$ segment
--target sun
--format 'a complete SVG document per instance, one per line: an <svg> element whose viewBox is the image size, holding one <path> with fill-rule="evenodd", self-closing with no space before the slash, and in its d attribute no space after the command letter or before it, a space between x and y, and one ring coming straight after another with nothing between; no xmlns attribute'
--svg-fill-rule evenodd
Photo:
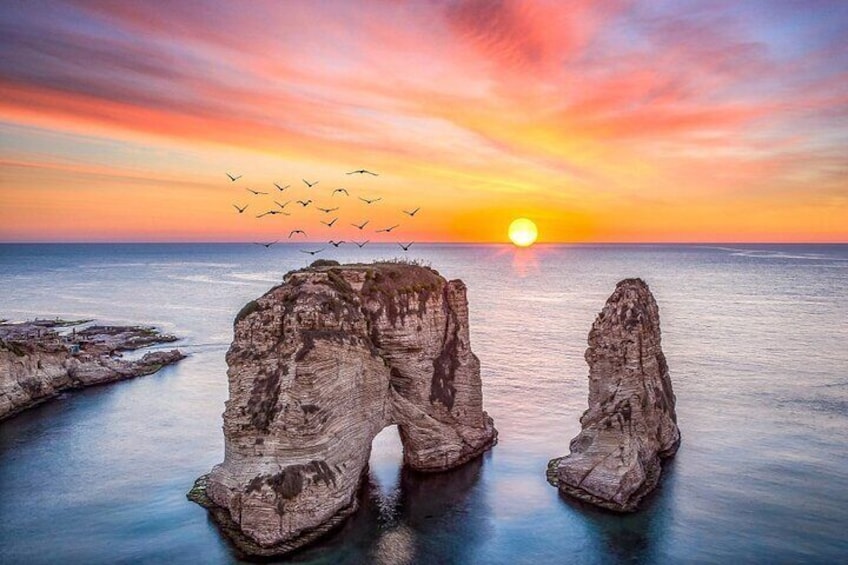
<svg viewBox="0 0 848 565"><path fill-rule="evenodd" d="M530 247L536 240L538 235L538 231L534 222L526 218L518 218L511 223L508 230L508 235L511 241L518 247Z"/></svg>

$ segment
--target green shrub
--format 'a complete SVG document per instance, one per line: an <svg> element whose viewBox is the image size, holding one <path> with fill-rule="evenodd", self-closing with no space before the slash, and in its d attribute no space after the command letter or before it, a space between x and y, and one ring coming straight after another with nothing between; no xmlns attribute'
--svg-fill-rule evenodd
<svg viewBox="0 0 848 565"><path fill-rule="evenodd" d="M339 262L335 260L325 259L319 259L310 264L310 268L341 266Z"/></svg>
<svg viewBox="0 0 848 565"><path fill-rule="evenodd" d="M253 313L261 309L257 301L252 300L245 304L241 309L236 316L234 321L234 325Z"/></svg>

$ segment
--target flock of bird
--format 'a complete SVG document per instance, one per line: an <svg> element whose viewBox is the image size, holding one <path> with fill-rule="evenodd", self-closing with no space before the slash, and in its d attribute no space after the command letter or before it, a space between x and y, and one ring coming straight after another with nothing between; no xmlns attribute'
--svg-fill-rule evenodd
<svg viewBox="0 0 848 565"><path fill-rule="evenodd" d="M271 183L277 192L268 192L248 187L244 189L251 194L249 202L242 205L232 203L238 214L244 214L250 207L256 218L279 215L291 217L294 210L307 208L311 206L327 218L319 221L324 226L321 230L332 229L340 219L339 215L334 213L339 211L351 196L350 191L345 188L334 188L326 198L329 203L323 207L318 205L310 196L319 199L326 195L316 188L320 181L301 179L306 188L307 196L297 200L290 199L280 202L288 191L289 196L294 192L291 184L282 185L275 182ZM355 244L361 249L371 241L367 238L362 241L349 241L329 239L327 243L335 248L347 243ZM383 197L368 198L364 196L357 196L357 200L363 202L366 209L381 202ZM350 225L366 235L366 229L371 223L370 218ZM376 177L380 174L364 169L346 172L346 175L368 175ZM391 233L401 225L397 223L392 225L375 229L373 233ZM298 236L309 237L305 230L298 227L289 231L288 239ZM299 252L314 256L324 251L326 247L318 249L300 249ZM416 207L410 210L400 210L410 218L414 218L422 208ZM254 244L269 248L281 240L276 240L271 242L254 242ZM226 172L231 183L236 183L243 175L236 175ZM404 243L396 241L405 253L415 242ZM269 197L274 206L267 202L268 198L261 197Z"/></svg>

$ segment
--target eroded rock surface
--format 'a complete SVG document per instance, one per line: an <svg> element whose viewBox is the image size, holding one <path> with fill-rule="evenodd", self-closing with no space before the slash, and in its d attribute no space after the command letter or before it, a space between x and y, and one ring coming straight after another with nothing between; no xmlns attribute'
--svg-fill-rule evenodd
<svg viewBox="0 0 848 565"><path fill-rule="evenodd" d="M74 328L87 321L37 320L28 322L0 324L0 420L55 397L64 390L102 384L154 373L164 366L180 360L185 356L178 350L148 352L141 359L128 360L120 357L120 353L153 345L175 341L177 337L160 333L153 328L142 326L108 326L96 325ZM72 328L61 335L56 328Z"/></svg>
<svg viewBox="0 0 848 565"><path fill-rule="evenodd" d="M679 446L680 434L676 421L675 402L666 360L661 348L661 337L658 307L646 283L639 278L620 281L590 330L585 358L589 366L589 408L581 418L582 431L570 442L570 455L549 462L547 479L563 492L581 500L615 511L633 511L644 496L656 487L661 474L661 459L672 456Z"/></svg>
<svg viewBox="0 0 848 565"><path fill-rule="evenodd" d="M432 269L401 263L338 266L332 262L316 262L311 268L286 274L284 283L244 307L235 320L234 340L227 354L229 395L224 415L225 461L199 480L189 497L207 507L241 550L252 555L278 555L305 545L339 523L357 508L357 491L369 459L372 440L384 427L397 423L403 444L405 465L420 471L440 471L455 467L479 455L497 440L492 420L483 410L479 362L470 349L466 289L461 280L447 281Z"/></svg>

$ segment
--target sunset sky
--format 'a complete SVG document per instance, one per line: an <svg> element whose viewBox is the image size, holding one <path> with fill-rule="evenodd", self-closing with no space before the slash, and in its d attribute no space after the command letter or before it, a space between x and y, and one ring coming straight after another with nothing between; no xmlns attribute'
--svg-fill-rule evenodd
<svg viewBox="0 0 848 565"><path fill-rule="evenodd" d="M298 227L310 231L310 239L363 237L349 224L371 219L369 228L402 224L393 234L368 234L375 241L505 241L509 221L523 215L538 223L540 242L848 241L848 1L469 1L374 2L24 1L0 2L0 241L243 241L275 239ZM291 215L257 218L252 213L275 207L270 199L311 198L314 205ZM342 205L335 228L320 226L317 206ZM344 174L360 167L380 173L380 177ZM353 196L329 195L337 187L348 188ZM355 197L383 198L370 207ZM245 215L236 213L233 203L250 205ZM279 195L271 182L293 187ZM246 187L273 194L252 197ZM413 219L400 212L422 207ZM309 190L300 179L321 181ZM224 173L244 175L235 184Z"/></svg>

